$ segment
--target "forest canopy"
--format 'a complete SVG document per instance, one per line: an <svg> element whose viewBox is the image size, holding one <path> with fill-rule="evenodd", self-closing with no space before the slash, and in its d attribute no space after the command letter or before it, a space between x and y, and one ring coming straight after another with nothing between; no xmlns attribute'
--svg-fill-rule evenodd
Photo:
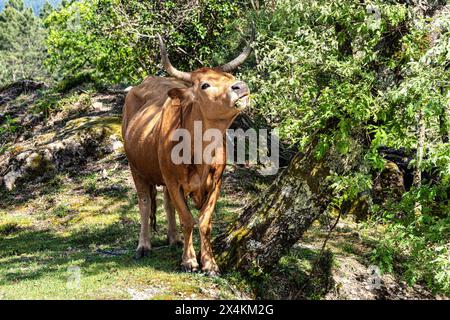
<svg viewBox="0 0 450 320"><path fill-rule="evenodd" d="M446 0L413 1L378 0L370 1L348 0L288 0L266 1L187 0L149 1L98 0L64 1L62 5L54 8L47 4L37 16L19 0L9 0L0 14L0 87L21 79L32 79L45 82L59 90L67 90L84 82L92 82L98 89L114 85L136 85L149 75L164 75L161 66L156 34L161 34L166 41L172 62L179 69L189 71L202 66L215 66L229 60L245 46L254 24L256 37L252 45L255 54L239 69L239 77L249 84L252 94L252 105L248 113L259 125L278 129L281 140L295 153L313 149L312 156L319 160L333 150L342 155L348 155L358 148L364 150L356 157L357 169L346 172L331 172L328 180L333 198L332 205L343 212L356 201L365 201L370 223L385 226L386 233L371 254L371 259L389 273L399 262L405 279L411 284L421 281L437 292L450 293L449 235L450 231L450 10ZM406 176L400 196L391 190L381 194L376 192L378 178L393 164ZM400 163L386 157L388 153L402 159Z"/></svg>

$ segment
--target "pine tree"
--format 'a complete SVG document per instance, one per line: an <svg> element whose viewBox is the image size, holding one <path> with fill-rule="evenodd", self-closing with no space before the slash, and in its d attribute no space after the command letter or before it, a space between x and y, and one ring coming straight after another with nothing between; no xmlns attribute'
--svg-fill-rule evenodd
<svg viewBox="0 0 450 320"><path fill-rule="evenodd" d="M41 20L45 20L44 19L49 16L54 9L51 4L47 1L46 0L43 6L40 11L39 16Z"/></svg>
<svg viewBox="0 0 450 320"><path fill-rule="evenodd" d="M45 57L46 51L44 44L46 30L45 29L40 18L35 16L31 8L26 8L23 0L9 0L5 6L5 10L0 13L0 86L4 85L12 81L16 81L22 79L43 79L45 75L45 71L43 67L43 61Z"/></svg>

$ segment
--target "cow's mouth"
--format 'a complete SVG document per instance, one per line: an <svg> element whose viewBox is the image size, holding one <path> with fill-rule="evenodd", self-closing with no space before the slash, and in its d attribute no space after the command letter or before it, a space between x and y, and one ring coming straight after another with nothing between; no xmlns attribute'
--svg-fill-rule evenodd
<svg viewBox="0 0 450 320"><path fill-rule="evenodd" d="M237 108L239 110L245 109L249 104L249 94L247 93L242 95L236 100L236 101L234 105L236 109Z"/></svg>

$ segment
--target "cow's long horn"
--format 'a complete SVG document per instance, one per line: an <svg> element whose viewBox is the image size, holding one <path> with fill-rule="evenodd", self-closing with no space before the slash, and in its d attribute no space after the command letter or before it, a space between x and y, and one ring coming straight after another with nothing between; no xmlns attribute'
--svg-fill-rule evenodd
<svg viewBox="0 0 450 320"><path fill-rule="evenodd" d="M230 72L234 70L246 60L250 54L252 49L251 45L255 38L255 26L253 22L252 24L252 38L248 44L244 49L240 55L233 60L219 67L222 71L226 72Z"/></svg>
<svg viewBox="0 0 450 320"><path fill-rule="evenodd" d="M161 58L164 69L172 76L179 79L186 81L191 82L191 73L187 72L180 71L173 67L169 59L163 40L159 33L157 35L159 39L160 47Z"/></svg>

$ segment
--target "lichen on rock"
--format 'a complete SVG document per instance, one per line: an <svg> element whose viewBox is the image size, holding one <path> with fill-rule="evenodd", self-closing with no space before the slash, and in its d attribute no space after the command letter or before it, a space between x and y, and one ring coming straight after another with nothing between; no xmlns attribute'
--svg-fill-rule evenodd
<svg viewBox="0 0 450 320"><path fill-rule="evenodd" d="M31 179L44 176L49 172L78 170L92 160L98 159L110 154L119 154L123 152L123 145L121 137L121 114L104 114L114 110L119 110L122 106L112 105L107 102L121 103L122 99L109 96L103 99L101 95L87 102L95 101L91 107L80 109L80 114L75 113L63 116L59 114L46 121L35 122L36 117L23 116L18 119L28 126L15 141L11 148L0 157L0 183L10 190L17 186L20 180ZM14 106L16 102L13 97L8 103ZM31 98L24 103L34 104ZM107 101L104 103L98 100Z"/></svg>

